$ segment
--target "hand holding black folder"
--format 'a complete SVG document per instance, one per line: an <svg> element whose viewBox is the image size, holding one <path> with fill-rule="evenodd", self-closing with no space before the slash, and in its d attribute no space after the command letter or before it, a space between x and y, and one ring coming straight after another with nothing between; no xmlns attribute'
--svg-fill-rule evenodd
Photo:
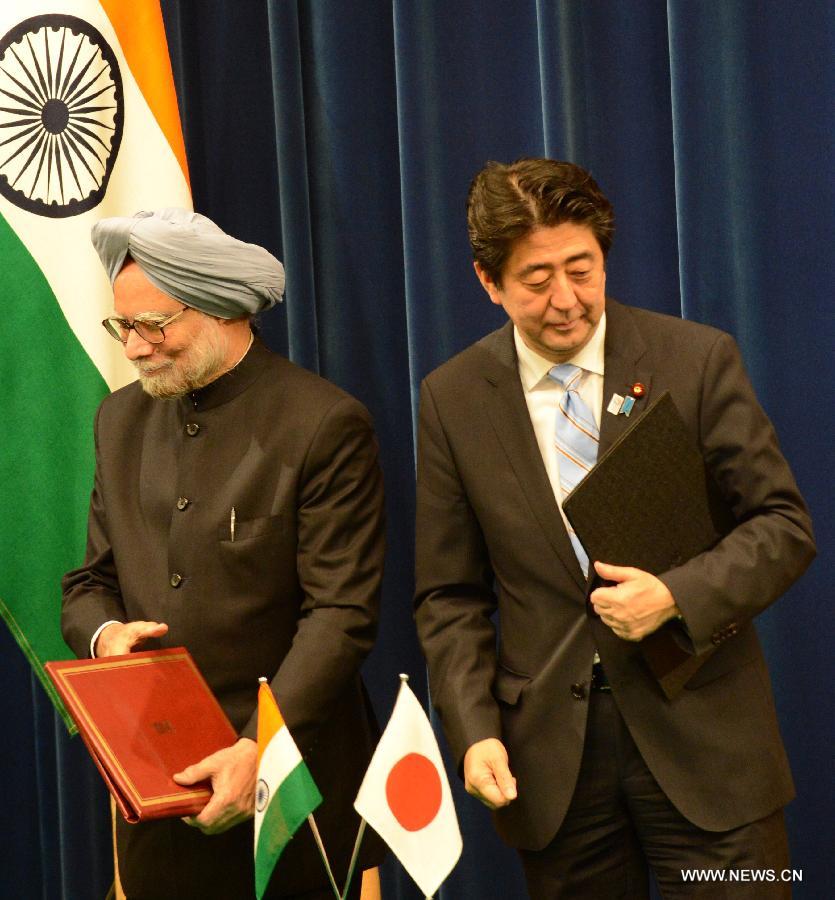
<svg viewBox="0 0 835 900"><path fill-rule="evenodd" d="M592 561L601 561L622 566L630 566L658 575L680 565L716 544L735 524L729 508L717 505L709 488L709 472L668 391L663 393L617 440L564 501L563 510ZM644 657L668 697L673 697L711 654L690 655L666 625L640 642Z"/></svg>

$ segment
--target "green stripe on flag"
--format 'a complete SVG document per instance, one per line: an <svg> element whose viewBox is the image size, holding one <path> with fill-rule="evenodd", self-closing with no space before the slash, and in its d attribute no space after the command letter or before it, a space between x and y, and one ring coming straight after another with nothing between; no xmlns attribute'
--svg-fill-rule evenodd
<svg viewBox="0 0 835 900"><path fill-rule="evenodd" d="M3 392L0 469L0 613L71 730L75 730L42 667L46 661L73 657L60 635L61 575L82 562L85 543L87 510L93 477L94 459L92 424L96 407L108 390L104 381L68 325L53 292L37 264L4 218L0 215L0 273L3 303L0 312L0 388Z"/></svg>
<svg viewBox="0 0 835 900"><path fill-rule="evenodd" d="M265 892L276 863L296 830L323 800L305 763L301 761L278 786L277 794L271 797L261 823L255 854L255 877L256 895L259 900Z"/></svg>

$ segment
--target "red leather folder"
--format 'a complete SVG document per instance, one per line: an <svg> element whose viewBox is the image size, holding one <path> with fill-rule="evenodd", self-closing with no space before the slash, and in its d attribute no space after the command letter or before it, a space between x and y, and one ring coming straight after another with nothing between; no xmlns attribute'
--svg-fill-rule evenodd
<svg viewBox="0 0 835 900"><path fill-rule="evenodd" d="M238 740L235 731L185 648L153 650L106 658L47 662L45 667L125 819L129 822L196 814L205 806L212 794L208 781L185 787L175 784L171 775Z"/></svg>

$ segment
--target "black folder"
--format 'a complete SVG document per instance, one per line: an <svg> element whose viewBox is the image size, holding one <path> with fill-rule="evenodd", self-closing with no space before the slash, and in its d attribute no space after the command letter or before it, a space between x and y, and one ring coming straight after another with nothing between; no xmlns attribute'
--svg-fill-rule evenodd
<svg viewBox="0 0 835 900"><path fill-rule="evenodd" d="M591 560L638 568L657 575L680 565L716 544L736 524L731 511L719 498L719 492L711 487L711 477L695 442L684 423L668 391L663 393L613 444L565 500L562 508ZM667 696L673 698L713 651L697 655L686 652L686 642L673 631L681 626L670 621L640 643L644 658Z"/></svg>

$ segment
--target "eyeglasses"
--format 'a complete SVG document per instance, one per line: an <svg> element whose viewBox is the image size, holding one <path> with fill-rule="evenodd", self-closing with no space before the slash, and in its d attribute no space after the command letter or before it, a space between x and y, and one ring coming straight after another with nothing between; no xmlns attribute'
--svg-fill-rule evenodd
<svg viewBox="0 0 835 900"><path fill-rule="evenodd" d="M115 339L123 344L127 343L130 331L134 330L141 339L151 344L161 344L165 339L164 329L191 307L184 306L181 310L169 317L159 322L146 321L138 318L131 322L123 318L111 317L103 320L102 324L107 332Z"/></svg>

